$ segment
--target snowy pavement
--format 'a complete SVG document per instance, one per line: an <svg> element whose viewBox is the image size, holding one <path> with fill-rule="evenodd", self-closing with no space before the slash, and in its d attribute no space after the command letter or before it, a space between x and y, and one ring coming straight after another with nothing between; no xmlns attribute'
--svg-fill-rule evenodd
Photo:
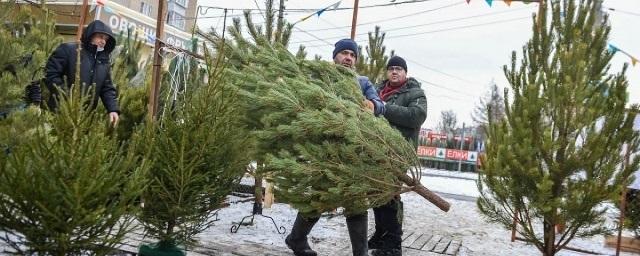
<svg viewBox="0 0 640 256"><path fill-rule="evenodd" d="M510 242L510 231L504 229L496 224L488 223L478 211L475 201L453 199L445 195L444 196L451 204L451 210L446 213L431 204L415 193L403 194L404 210L404 230L420 232L452 237L461 241L467 255L515 255L519 256L536 255L541 255L535 247L521 242ZM255 226L241 226L237 233L230 233L232 223L239 222L242 217L251 213L252 207L252 202L244 202L230 205L219 212L220 221L201 235L202 242L211 241L237 246L250 245L256 243L286 249L284 239L292 227L296 212L287 205L276 203L269 209L264 209L263 213L274 218L277 224L286 228L286 234L278 234L271 220L259 216L255 217ZM310 234L310 245L321 255L330 255L343 254L342 250L350 246L344 217L338 216L332 218L322 217ZM437 170L425 169L421 181L431 190L447 194L462 195L465 199L478 196L477 188L474 180L477 174L473 173L461 173ZM603 255L615 255L615 249L604 247L604 239L601 235L590 239L575 239L570 245L577 248L597 252ZM558 254L563 256L574 255L589 255L565 250ZM369 227L374 228L373 213L369 210ZM627 252L620 255L635 255Z"/></svg>

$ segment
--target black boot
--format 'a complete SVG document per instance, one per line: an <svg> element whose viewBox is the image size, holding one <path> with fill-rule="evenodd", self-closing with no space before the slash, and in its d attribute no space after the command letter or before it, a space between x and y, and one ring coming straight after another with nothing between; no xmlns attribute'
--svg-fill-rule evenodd
<svg viewBox="0 0 640 256"><path fill-rule="evenodd" d="M368 248L369 250L382 248L382 238L386 232L385 226L383 224L382 219L381 208L379 207L374 207L373 210L375 222L375 229L374 233L368 241Z"/></svg>
<svg viewBox="0 0 640 256"><path fill-rule="evenodd" d="M298 213L290 234L286 237L285 242L289 248L293 251L295 256L317 256L317 253L311 249L308 243L307 236L315 224L320 218L307 218L303 217L300 213Z"/></svg>
<svg viewBox="0 0 640 256"><path fill-rule="evenodd" d="M371 255L374 256L402 256L402 250L400 249L378 249L373 251L372 251Z"/></svg>
<svg viewBox="0 0 640 256"><path fill-rule="evenodd" d="M363 214L351 216L346 218L347 226L352 247L353 256L368 256L367 237L368 222L367 215L367 211Z"/></svg>
<svg viewBox="0 0 640 256"><path fill-rule="evenodd" d="M380 236L375 238L373 236L370 242L375 242L375 248L371 249L378 249L371 254L376 255L401 255L402 231L402 203L399 196L394 198L386 204L373 209L376 216L376 221L380 223L375 228L385 231Z"/></svg>

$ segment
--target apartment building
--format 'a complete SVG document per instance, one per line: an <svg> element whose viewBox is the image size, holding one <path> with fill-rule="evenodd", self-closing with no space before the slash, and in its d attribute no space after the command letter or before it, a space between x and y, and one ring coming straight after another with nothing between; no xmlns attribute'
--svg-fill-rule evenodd
<svg viewBox="0 0 640 256"><path fill-rule="evenodd" d="M149 46L153 46L156 36L156 19L158 12L158 0L90 0L90 9L87 22L98 19L109 25L115 34L131 32L138 35ZM165 19L164 34L161 40L174 46L185 49L191 49L192 31L195 21L195 15L197 7L197 0L165 0L167 4L165 6L167 15ZM47 2L48 8L61 15L56 15L56 31L62 35L71 37L76 34L78 20L83 0L51 0ZM26 4L33 1L20 1Z"/></svg>

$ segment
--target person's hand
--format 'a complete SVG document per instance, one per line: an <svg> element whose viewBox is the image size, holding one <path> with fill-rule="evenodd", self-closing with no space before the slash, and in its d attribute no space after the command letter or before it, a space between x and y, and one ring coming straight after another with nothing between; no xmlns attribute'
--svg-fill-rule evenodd
<svg viewBox="0 0 640 256"><path fill-rule="evenodd" d="M368 100L364 100L363 102L363 106L364 105L366 109L371 110L369 111L374 112L374 105L372 101Z"/></svg>
<svg viewBox="0 0 640 256"><path fill-rule="evenodd" d="M110 124L114 127L116 127L119 121L119 114L116 112L110 112L109 115L109 120Z"/></svg>

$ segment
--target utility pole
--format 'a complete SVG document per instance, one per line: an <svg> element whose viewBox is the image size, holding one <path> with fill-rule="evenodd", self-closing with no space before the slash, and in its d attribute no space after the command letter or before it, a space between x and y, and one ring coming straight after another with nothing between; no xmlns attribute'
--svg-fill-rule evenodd
<svg viewBox="0 0 640 256"><path fill-rule="evenodd" d="M284 4L284 0L280 0L279 7L278 19L278 23L281 23L279 22L283 21L284 15L284 10L285 6Z"/></svg>
<svg viewBox="0 0 640 256"><path fill-rule="evenodd" d="M82 6L81 9L80 19L78 24L76 40L76 41L80 47L81 44L82 33L83 31L84 25L86 21L87 12L88 8L88 0L83 0Z"/></svg>
<svg viewBox="0 0 640 256"><path fill-rule="evenodd" d="M460 145L459 150L462 151L463 149L465 133L465 124L463 121L462 131L462 135L460 139ZM462 153L459 158L458 167L458 172L460 172L461 171Z"/></svg>
<svg viewBox="0 0 640 256"><path fill-rule="evenodd" d="M274 42L279 42L285 44L281 41L283 40L282 35L284 27L284 8L285 10L284 0L280 0L279 7L277 24L276 33L274 37Z"/></svg>
<svg viewBox="0 0 640 256"><path fill-rule="evenodd" d="M354 3L354 7L352 19L351 35L351 39L354 40L355 40L357 21L358 8L359 0L355 0Z"/></svg>
<svg viewBox="0 0 640 256"><path fill-rule="evenodd" d="M148 116L150 121L154 121L157 112L158 106L158 99L160 86L162 65L162 59L160 53L160 49L162 45L161 39L163 35L165 11L165 0L159 0L156 27L156 37L154 49L153 65L152 82L149 93Z"/></svg>
<svg viewBox="0 0 640 256"><path fill-rule="evenodd" d="M76 70L75 79L76 83L80 84L79 69L80 71L80 53L82 49L82 44L81 40L85 22L86 22L86 18L88 10L88 0L83 0L83 3L81 8L81 12L80 19L78 24L76 40L77 46L77 50L76 55L77 53Z"/></svg>

